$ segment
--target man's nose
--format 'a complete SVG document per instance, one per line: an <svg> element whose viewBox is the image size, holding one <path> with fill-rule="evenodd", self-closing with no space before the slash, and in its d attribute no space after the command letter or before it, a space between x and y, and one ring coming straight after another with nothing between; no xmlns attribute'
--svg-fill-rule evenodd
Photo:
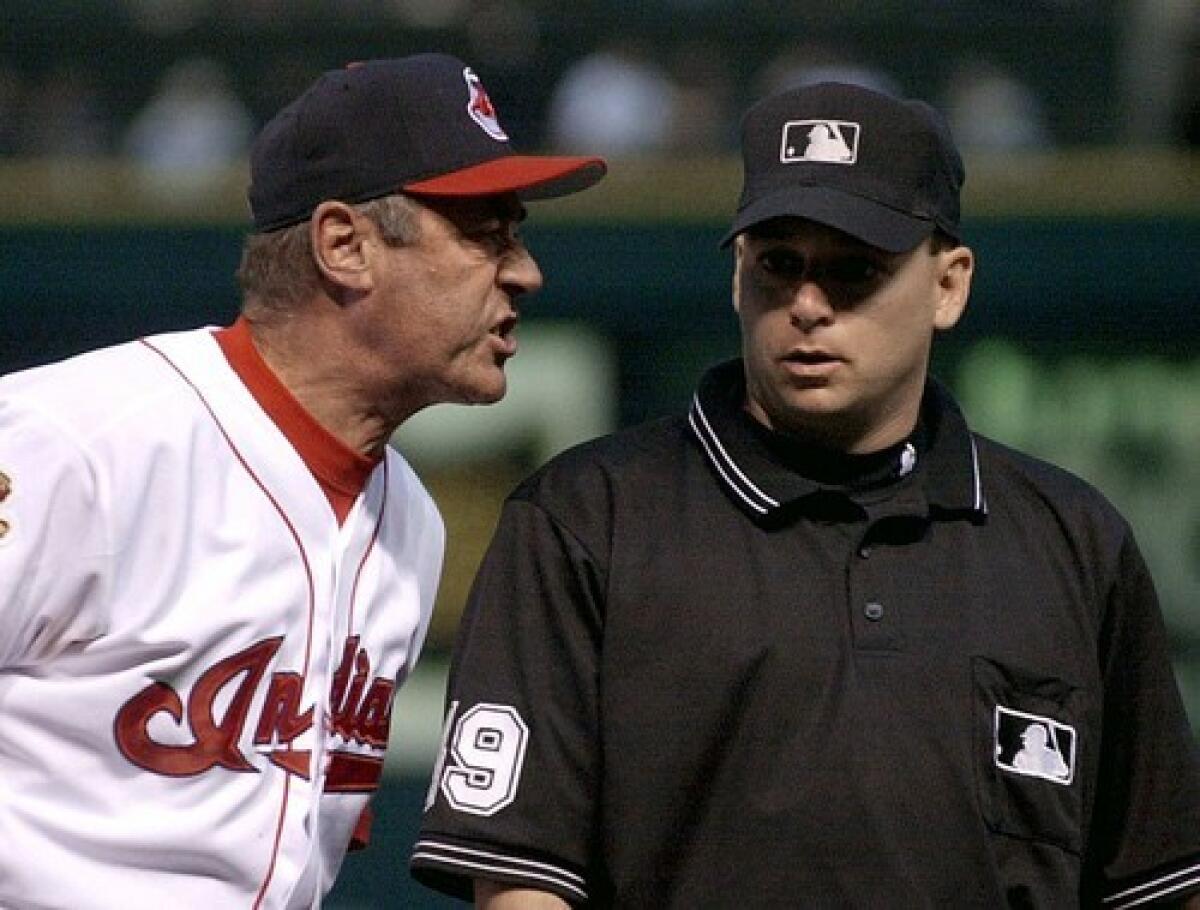
<svg viewBox="0 0 1200 910"><path fill-rule="evenodd" d="M789 306L790 322L801 331L810 331L818 326L829 322L832 317L834 310L828 295L824 288L810 277L806 276L795 289Z"/></svg>
<svg viewBox="0 0 1200 910"><path fill-rule="evenodd" d="M500 274L500 281L513 295L534 293L542 288L544 282L542 273L535 259L524 244L518 242L506 254Z"/></svg>

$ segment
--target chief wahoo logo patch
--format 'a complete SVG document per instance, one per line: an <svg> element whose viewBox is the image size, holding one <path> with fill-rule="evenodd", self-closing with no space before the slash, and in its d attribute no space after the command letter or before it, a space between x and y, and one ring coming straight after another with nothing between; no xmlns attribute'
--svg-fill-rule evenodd
<svg viewBox="0 0 1200 910"><path fill-rule="evenodd" d="M470 67L464 67L463 74L468 88L469 96L467 110L472 119L490 136L498 141L507 142L509 138L502 128L498 120L496 111L479 78Z"/></svg>

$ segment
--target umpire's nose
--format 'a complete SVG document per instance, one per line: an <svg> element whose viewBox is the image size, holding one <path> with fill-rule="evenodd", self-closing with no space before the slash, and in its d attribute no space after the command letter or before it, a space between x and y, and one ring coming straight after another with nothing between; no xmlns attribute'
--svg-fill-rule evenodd
<svg viewBox="0 0 1200 910"><path fill-rule="evenodd" d="M834 310L826 290L810 276L806 275L795 289L789 307L790 323L804 333L830 321Z"/></svg>

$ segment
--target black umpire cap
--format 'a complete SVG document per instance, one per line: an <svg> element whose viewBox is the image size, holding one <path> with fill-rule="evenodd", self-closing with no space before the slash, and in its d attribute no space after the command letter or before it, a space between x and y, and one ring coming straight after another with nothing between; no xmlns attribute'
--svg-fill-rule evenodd
<svg viewBox="0 0 1200 910"><path fill-rule="evenodd" d="M842 231L890 253L911 250L937 228L959 240L959 193L965 178L963 163L944 119L925 102L900 99L855 85L827 82L786 90L762 100L749 110L742 123L744 185L733 227L721 241L724 247L738 234L768 219L785 216L803 217Z"/></svg>

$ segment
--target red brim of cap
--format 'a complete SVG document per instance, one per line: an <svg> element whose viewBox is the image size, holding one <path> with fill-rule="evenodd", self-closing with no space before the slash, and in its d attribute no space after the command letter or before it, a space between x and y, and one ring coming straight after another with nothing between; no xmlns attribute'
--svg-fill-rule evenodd
<svg viewBox="0 0 1200 910"><path fill-rule="evenodd" d="M406 184L403 189L408 192L437 196L464 197L516 193L523 199L542 199L558 197L581 191L597 183L608 172L604 159L594 157L509 155L431 178Z"/></svg>

